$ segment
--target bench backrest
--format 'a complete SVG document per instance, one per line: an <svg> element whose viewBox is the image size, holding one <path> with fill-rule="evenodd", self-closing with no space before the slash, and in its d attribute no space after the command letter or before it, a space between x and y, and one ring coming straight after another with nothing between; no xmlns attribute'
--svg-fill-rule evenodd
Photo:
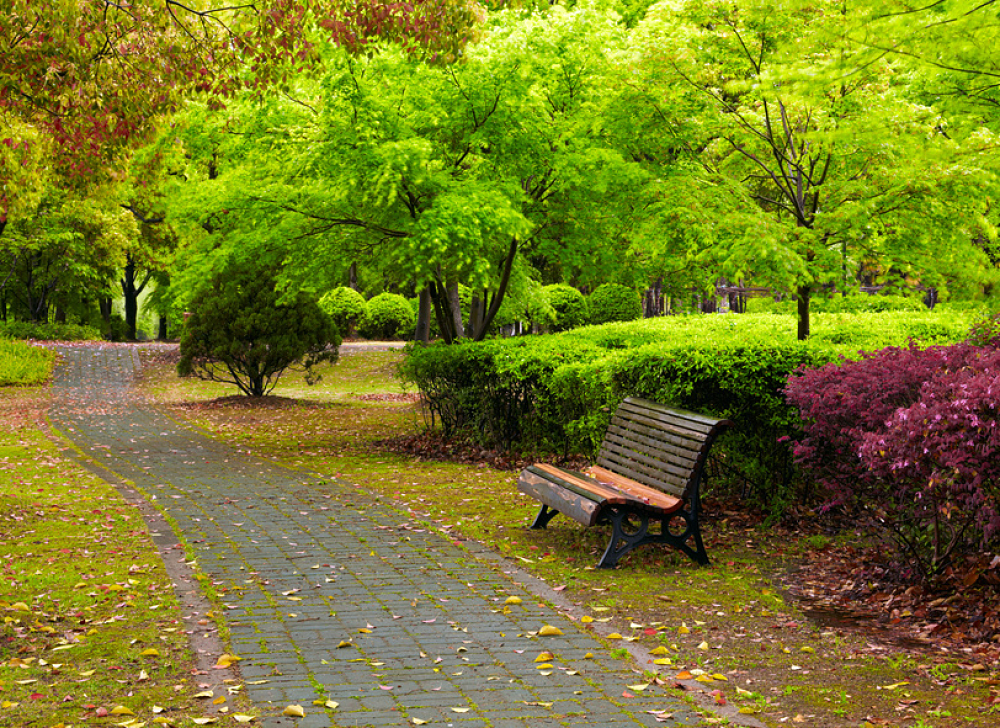
<svg viewBox="0 0 1000 728"><path fill-rule="evenodd" d="M687 497L699 478L708 451L717 434L734 423L670 407L644 399L629 397L622 402L613 417L598 454L597 465L648 486L679 497Z"/></svg>

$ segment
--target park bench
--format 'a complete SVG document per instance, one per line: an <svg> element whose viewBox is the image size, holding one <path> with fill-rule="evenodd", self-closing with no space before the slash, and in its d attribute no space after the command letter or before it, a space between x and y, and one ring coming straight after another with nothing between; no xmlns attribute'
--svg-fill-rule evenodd
<svg viewBox="0 0 1000 728"><path fill-rule="evenodd" d="M518 488L542 503L530 528L545 528L554 516L561 513L587 526L611 522L612 532L609 543L597 566L613 568L622 556L647 543L664 543L679 549L700 565L709 563L699 529L699 491L705 480L705 465L709 449L720 432L734 423L670 407L647 400L630 397L623 401L613 416L594 465L581 472L565 470L549 464L534 464L523 470L518 479Z"/></svg>

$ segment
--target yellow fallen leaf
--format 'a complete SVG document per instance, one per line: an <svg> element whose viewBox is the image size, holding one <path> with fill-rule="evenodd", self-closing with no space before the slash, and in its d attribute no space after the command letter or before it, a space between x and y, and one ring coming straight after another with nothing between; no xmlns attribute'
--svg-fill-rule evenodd
<svg viewBox="0 0 1000 728"><path fill-rule="evenodd" d="M538 675L545 676L549 676L553 674L553 670L541 670Z"/></svg>
<svg viewBox="0 0 1000 728"><path fill-rule="evenodd" d="M665 655L669 654L667 648L661 645L651 650L650 655Z"/></svg>
<svg viewBox="0 0 1000 728"><path fill-rule="evenodd" d="M627 686L632 690L640 692L644 691L648 687L648 683L645 684L641 684L631 685Z"/></svg>
<svg viewBox="0 0 1000 728"><path fill-rule="evenodd" d="M902 681L896 683L884 686L879 686L878 689L883 690L894 690L899 688L911 684L907 681Z"/></svg>
<svg viewBox="0 0 1000 728"><path fill-rule="evenodd" d="M689 634L690 630L685 623L682 623L680 627L678 627L678 633L681 634Z"/></svg>
<svg viewBox="0 0 1000 728"><path fill-rule="evenodd" d="M668 658L658 658L652 662L657 665L672 665L672 659Z"/></svg>
<svg viewBox="0 0 1000 728"><path fill-rule="evenodd" d="M205 725L217 723L217 718L192 718L192 722L198 725Z"/></svg>
<svg viewBox="0 0 1000 728"><path fill-rule="evenodd" d="M335 701L331 700L327 700L322 704L327 708L333 710L337 709L339 707L339 703Z"/></svg>
<svg viewBox="0 0 1000 728"><path fill-rule="evenodd" d="M587 652L583 657L583 659L591 659L594 657L593 653L589 652Z"/></svg>
<svg viewBox="0 0 1000 728"><path fill-rule="evenodd" d="M550 663L542 663L537 665L536 664L536 669L542 670L545 669L550 669L554 666Z"/></svg>
<svg viewBox="0 0 1000 728"><path fill-rule="evenodd" d="M160 716L153 719L153 724L164 725L173 725L173 720L169 718Z"/></svg>
<svg viewBox="0 0 1000 728"><path fill-rule="evenodd" d="M238 723L249 723L255 720L257 717L250 715L237 713L232 716L234 720Z"/></svg>
<svg viewBox="0 0 1000 728"><path fill-rule="evenodd" d="M430 722L429 721L413 717L411 720L414 725L424 725Z"/></svg>
<svg viewBox="0 0 1000 728"><path fill-rule="evenodd" d="M728 677L720 673L716 673L711 676L717 680L724 681L728 681Z"/></svg>
<svg viewBox="0 0 1000 728"><path fill-rule="evenodd" d="M79 672L80 677L89 677L95 674L96 670L89 670L85 671Z"/></svg>
<svg viewBox="0 0 1000 728"><path fill-rule="evenodd" d="M618 640L623 639L623 637L620 633L614 632L608 635L607 634L607 639L612 640Z"/></svg>
<svg viewBox="0 0 1000 728"><path fill-rule="evenodd" d="M140 652L141 656L154 657L159 657L160 655L157 649L153 648L149 648Z"/></svg>
<svg viewBox="0 0 1000 728"><path fill-rule="evenodd" d="M242 658L236 655L225 653L220 655L216 663L215 667L222 668L228 668L235 662L242 660Z"/></svg>
<svg viewBox="0 0 1000 728"><path fill-rule="evenodd" d="M17 611L30 612L30 608L26 604L22 602L16 602L7 609L10 611Z"/></svg>
<svg viewBox="0 0 1000 728"><path fill-rule="evenodd" d="M160 706L154 704L151 708L151 712L155 713L153 714L158 714L164 712L164 708Z"/></svg>
<svg viewBox="0 0 1000 728"><path fill-rule="evenodd" d="M215 693L211 690L207 690L196 694L192 697L197 698L213 698Z"/></svg>
<svg viewBox="0 0 1000 728"><path fill-rule="evenodd" d="M594 619L588 615L583 615L585 616L582 616L580 621L585 624L588 624L594 622Z"/></svg>
<svg viewBox="0 0 1000 728"><path fill-rule="evenodd" d="M560 628L550 625L545 625L539 630L538 634L541 636L555 636L564 635Z"/></svg>
<svg viewBox="0 0 1000 728"><path fill-rule="evenodd" d="M111 715L128 715L133 716L136 714L128 708L124 706L119 705L112 709L109 713Z"/></svg>
<svg viewBox="0 0 1000 728"><path fill-rule="evenodd" d="M522 598L515 596L510 596L505 600L504 604L509 605L518 605L522 604Z"/></svg>
<svg viewBox="0 0 1000 728"><path fill-rule="evenodd" d="M466 713L470 711L470 708L464 707L452 707L451 710L452 711L456 713Z"/></svg>
<svg viewBox="0 0 1000 728"><path fill-rule="evenodd" d="M694 676L690 671L684 670L675 675L675 679L682 680L691 680Z"/></svg>
<svg viewBox="0 0 1000 728"><path fill-rule="evenodd" d="M346 640L342 640L337 646L339 650L339 648L343 648L351 646L352 644L351 642Z"/></svg>
<svg viewBox="0 0 1000 728"><path fill-rule="evenodd" d="M361 628L357 630L359 631L357 632L364 634L371 634L373 630L366 628Z"/></svg>
<svg viewBox="0 0 1000 728"><path fill-rule="evenodd" d="M0 702L0 708L6 709L16 707L20 704L17 702L13 702L5 700L6 701Z"/></svg>
<svg viewBox="0 0 1000 728"><path fill-rule="evenodd" d="M537 656L534 661L535 663L544 662L554 659L554 655L550 652L544 651Z"/></svg>
<svg viewBox="0 0 1000 728"><path fill-rule="evenodd" d="M287 705L282 712L282 715L286 716L295 717L305 717L305 712L301 705Z"/></svg>
<svg viewBox="0 0 1000 728"><path fill-rule="evenodd" d="M815 649L813 647L809 646L802 646L800 649L801 652L811 653L815 653Z"/></svg>
<svg viewBox="0 0 1000 728"><path fill-rule="evenodd" d="M224 696L219 696L213 700L213 704L216 705L220 705L226 702L226 697Z"/></svg>
<svg viewBox="0 0 1000 728"><path fill-rule="evenodd" d="M698 645L698 649L701 650L707 650L709 649L709 645L707 641L703 641Z"/></svg>

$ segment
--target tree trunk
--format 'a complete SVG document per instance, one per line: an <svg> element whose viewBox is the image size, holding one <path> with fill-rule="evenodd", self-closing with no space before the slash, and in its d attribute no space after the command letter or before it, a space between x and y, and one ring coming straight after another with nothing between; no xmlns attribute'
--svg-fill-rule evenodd
<svg viewBox="0 0 1000 728"><path fill-rule="evenodd" d="M425 287L420 291L419 298L419 303L416 328L414 339L417 342L425 344L429 343L431 302L431 293L429 287Z"/></svg>
<svg viewBox="0 0 1000 728"><path fill-rule="evenodd" d="M349 271L349 281L348 286L352 289L356 291L358 290L358 285L357 266L356 262L351 264Z"/></svg>
<svg viewBox="0 0 1000 728"><path fill-rule="evenodd" d="M810 332L810 307L811 287L806 285L797 287L797 309L798 315L797 338L800 341L804 341L809 338Z"/></svg>
<svg viewBox="0 0 1000 728"><path fill-rule="evenodd" d="M168 323L166 315L160 315L159 318L157 339L161 341L166 341L168 336Z"/></svg>
<svg viewBox="0 0 1000 728"><path fill-rule="evenodd" d="M105 298L102 298L98 301L100 313L102 318L106 324L110 325L112 312L112 300L109 296Z"/></svg>
<svg viewBox="0 0 1000 728"><path fill-rule="evenodd" d="M57 304L54 319L56 323L66 323L67 316L65 308L61 304Z"/></svg>
<svg viewBox="0 0 1000 728"><path fill-rule="evenodd" d="M454 322L455 339L464 338L465 334L461 306L458 280L449 281L447 291L447 299L449 304L450 312Z"/></svg>
<svg viewBox="0 0 1000 728"><path fill-rule="evenodd" d="M130 340L136 339L138 300L138 293L135 281L136 266L132 256L128 255L122 278L120 282L124 298L126 330L126 337Z"/></svg>

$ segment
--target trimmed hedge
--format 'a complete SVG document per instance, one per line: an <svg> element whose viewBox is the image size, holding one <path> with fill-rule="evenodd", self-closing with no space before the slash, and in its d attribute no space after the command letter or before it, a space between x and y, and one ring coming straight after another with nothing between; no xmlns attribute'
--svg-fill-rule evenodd
<svg viewBox="0 0 1000 728"><path fill-rule="evenodd" d="M342 336L346 336L355 329L359 322L364 316L367 309L367 304L363 296L355 290L345 286L341 286L330 291L320 298L319 303L321 309L329 315L334 322L338 331Z"/></svg>
<svg viewBox="0 0 1000 728"><path fill-rule="evenodd" d="M405 338L411 335L416 323L416 315L407 299L401 295L389 293L381 293L368 301L365 313L358 324L358 333L365 339L384 340Z"/></svg>
<svg viewBox="0 0 1000 728"><path fill-rule="evenodd" d="M0 386L25 385L35 385L44 383L49 379L55 362L55 352L49 349L29 345L21 341L15 341L7 339L0 339Z"/></svg>
<svg viewBox="0 0 1000 728"><path fill-rule="evenodd" d="M587 324L589 319L587 300L579 290L567 284L554 284L543 287L543 291L549 304L554 312L554 319L549 326L553 332L567 331Z"/></svg>
<svg viewBox="0 0 1000 728"><path fill-rule="evenodd" d="M588 298L590 323L597 325L615 322L633 321L642 317L642 300L638 291L619 284L602 284Z"/></svg>
<svg viewBox="0 0 1000 728"><path fill-rule="evenodd" d="M486 446L515 448L529 445L556 452L595 454L614 409L625 396L635 395L734 420L736 426L716 445L717 461L729 475L722 481L743 491L761 505L777 512L792 498L800 494L787 441L798 433L798 414L784 399L784 387L792 372L858 356L859 349L876 349L923 336L925 344L962 340L970 324L968 318L959 314L937 315L930 313L816 315L815 337L807 342L795 341L795 318L770 315L699 315L653 319L594 327L552 336L528 337L454 346L437 345L413 348L403 365L403 376L419 388L433 417L447 434L467 433Z"/></svg>

